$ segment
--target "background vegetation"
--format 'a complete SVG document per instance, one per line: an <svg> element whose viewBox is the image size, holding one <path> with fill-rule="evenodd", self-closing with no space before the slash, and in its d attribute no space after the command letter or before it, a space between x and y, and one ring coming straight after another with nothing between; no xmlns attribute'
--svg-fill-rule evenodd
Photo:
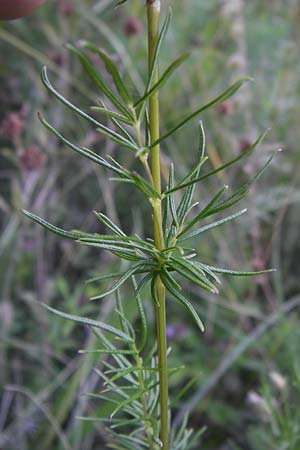
<svg viewBox="0 0 300 450"><path fill-rule="evenodd" d="M265 141L242 167L220 174L220 182L234 188L258 169L275 148L284 149L253 190L247 202L248 213L238 220L195 240L194 245L202 255L202 259L225 267L259 270L269 265L278 271L270 276L254 279L225 279L218 297L187 287L206 325L206 333L201 336L193 321L172 303L168 306L170 357L173 365L185 364L185 369L171 379L171 394L175 396L179 386L189 383L190 387L182 399L177 419L187 407L192 407L190 425L197 429L207 427L197 448L207 450L298 450L300 446L300 372L299 351L300 339L299 316L300 294L299 244L300 108L300 33L299 29L300 9L298 0L254 0L250 2L239 0L172 0L173 20L163 51L168 59L192 49L192 56L162 92L163 128L168 128L186 110L222 91L229 83L243 75L253 76L255 81L244 88L231 100L203 115L207 138L207 150L211 165L215 166L238 154L266 128L272 127ZM78 420L78 416L104 416L106 407L83 394L100 390L100 380L93 367L102 364L96 357L78 354L78 349L93 348L94 338L85 330L50 315L34 302L41 301L68 312L109 318L114 307L113 299L89 304L88 299L98 291L83 282L90 276L105 270L119 271L113 256L60 240L22 217L18 210L25 208L66 229L100 230L92 210L107 212L130 233L150 234L150 209L140 203L138 194L109 183L99 168L76 157L46 132L36 118L36 111L42 111L56 127L82 145L90 146L100 153L115 155L116 145L95 134L48 96L39 79L41 65L46 64L52 77L66 97L71 96L84 108L97 94L83 76L78 63L64 47L64 43L86 38L109 50L124 72L129 85L141 88L145 74L144 1L132 0L114 12L111 0L50 1L31 18L1 25L0 30L0 227L1 342L0 347L0 450L98 450L106 448L102 424ZM193 162L193 148L197 125L186 128L179 136L163 145L163 159L166 175L170 153L182 171L179 178ZM200 200L216 190L218 185L208 184L197 192ZM129 312L134 320L132 292L123 292ZM147 313L151 320L153 312L149 301ZM148 213L149 228L142 223ZM118 157L129 158L125 152Z"/></svg>

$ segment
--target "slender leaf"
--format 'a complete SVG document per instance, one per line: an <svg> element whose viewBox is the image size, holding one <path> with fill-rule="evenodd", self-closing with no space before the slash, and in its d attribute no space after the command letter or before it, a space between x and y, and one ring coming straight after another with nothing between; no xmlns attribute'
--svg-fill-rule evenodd
<svg viewBox="0 0 300 450"><path fill-rule="evenodd" d="M95 111L109 117L109 118L113 118L125 123L129 125L133 125L133 121L127 117L121 114L114 111L112 111L104 107L96 106L92 106L90 110Z"/></svg>
<svg viewBox="0 0 300 450"><path fill-rule="evenodd" d="M111 75L115 85L120 95L123 100L128 105L132 105L132 100L129 92L119 73L119 71L117 67L110 57L103 51L92 43L85 41L81 41L82 46L95 53L101 58L105 65L107 70Z"/></svg>
<svg viewBox="0 0 300 450"><path fill-rule="evenodd" d="M172 217L174 226L178 226L178 220L176 210L175 200L175 196L171 194L170 199L170 210ZM169 185L171 189L174 185L174 165L172 164L170 165L169 174Z"/></svg>
<svg viewBox="0 0 300 450"><path fill-rule="evenodd" d="M224 187L220 189L210 202L200 211L200 213L195 216L184 228L178 235L178 238L184 234L192 227L201 219L206 217L211 214L213 210L213 206L217 203L220 198L228 188L228 186L224 186Z"/></svg>
<svg viewBox="0 0 300 450"><path fill-rule="evenodd" d="M190 56L190 52L181 56L174 61L164 72L158 81L153 85L151 89L144 94L134 105L135 109L143 103L147 102L148 99L164 85L171 76L176 69Z"/></svg>
<svg viewBox="0 0 300 450"><path fill-rule="evenodd" d="M67 44L67 48L76 56L77 56L80 62L87 73L90 77L95 83L96 85L105 95L116 107L120 111L126 116L131 119L134 119L130 113L124 105L123 105L106 84L99 73L98 73L89 59L86 55L77 48L70 44Z"/></svg>
<svg viewBox="0 0 300 450"><path fill-rule="evenodd" d="M51 84L47 75L47 70L45 66L42 71L41 79L46 88L59 100L69 108L91 123L97 127L97 130L103 134L109 137L114 141L132 150L138 150L138 147L131 142L124 138L120 135L102 124L73 104L57 91Z"/></svg>
<svg viewBox="0 0 300 450"><path fill-rule="evenodd" d="M194 231L189 233L186 235L182 237L180 237L179 242L182 242L186 240L194 237L206 231L216 227L222 225L235 219L247 212L247 209L244 209L223 219L219 220L207 225L200 228Z"/></svg>
<svg viewBox="0 0 300 450"><path fill-rule="evenodd" d="M107 324L87 318L68 314L55 309L45 304L39 303L46 309L56 315L60 317L71 321L92 327L98 328L110 333L128 342L132 341L131 337L120 330Z"/></svg>
<svg viewBox="0 0 300 450"><path fill-rule="evenodd" d="M213 272L224 274L227 274L233 276L254 276L263 275L269 273L275 272L277 270L275 269L267 269L259 271L236 271L227 269L219 268L211 266L206 266Z"/></svg>
<svg viewBox="0 0 300 450"><path fill-rule="evenodd" d="M111 294L112 293L116 291L133 275L137 272L137 270L141 268L143 266L140 264L138 264L134 266L129 268L123 275L111 288L106 291L102 293L92 297L91 300L95 300L100 299Z"/></svg>
<svg viewBox="0 0 300 450"><path fill-rule="evenodd" d="M181 303L183 304L188 311L193 317L197 325L202 332L204 332L204 327L202 322L198 314L193 306L178 290L174 289L173 285L171 281L172 277L171 276L167 271L163 271L161 274L161 278L163 283L168 291Z"/></svg>
<svg viewBox="0 0 300 450"><path fill-rule="evenodd" d="M269 130L262 133L255 142L237 157L202 176L194 179L184 183L184 180L176 186L171 190L169 189L164 192L164 196L166 196L173 192L177 190L182 189L196 183L200 182L213 175L233 165L245 157L251 154L261 142L262 142Z"/></svg>
<svg viewBox="0 0 300 450"><path fill-rule="evenodd" d="M154 147L181 128L187 123L204 111L214 106L223 102L233 95L243 84L251 79L246 77L241 79L236 82L231 86L223 93L216 98L195 111L180 122L174 127L165 134L158 139L153 143L151 144L150 148Z"/></svg>
<svg viewBox="0 0 300 450"><path fill-rule="evenodd" d="M171 15L171 10L169 9L159 34L152 61L152 66L151 66L149 75L145 91L145 96L150 89L151 89L154 79L155 75L158 65L158 61L161 48L163 42L167 32L170 23ZM144 114L146 110L146 103L143 103L141 109L139 113L139 120L144 117Z"/></svg>
<svg viewBox="0 0 300 450"><path fill-rule="evenodd" d="M53 134L60 140L70 148L82 156L102 166L107 169L112 171L117 174L122 178L128 178L128 173L125 169L121 169L117 168L108 162L103 158L92 151L88 149L83 147L79 147L68 140L63 136L52 126L39 114L38 117L42 124Z"/></svg>
<svg viewBox="0 0 300 450"><path fill-rule="evenodd" d="M133 276L132 275L132 280L135 292L135 297L137 305L137 308L139 312L141 323L141 337L140 342L138 347L138 351L141 352L144 348L146 344L148 333L148 326L146 317L142 302L142 300L140 296L140 291L138 288L135 277ZM143 279L144 280L151 274L147 274Z"/></svg>
<svg viewBox="0 0 300 450"><path fill-rule="evenodd" d="M50 231L60 236L68 239L77 240L79 239L79 233L73 232L69 232L55 226L51 224L45 220L25 210L22 210L22 213L27 217L39 224Z"/></svg>
<svg viewBox="0 0 300 450"><path fill-rule="evenodd" d="M114 223L113 223L111 219L104 214L102 213L98 213L95 211L94 210L95 215L99 221L103 223L105 225L118 236L126 237L126 234Z"/></svg>
<svg viewBox="0 0 300 450"><path fill-rule="evenodd" d="M191 184L187 189L179 205L177 213L179 219L179 223L182 224L190 208L195 188L195 184ZM202 121L200 121L199 128L200 128L199 151L199 160L194 171L192 171L191 178L192 179L199 177L200 170L202 166L206 160L204 157L205 147L205 135Z"/></svg>

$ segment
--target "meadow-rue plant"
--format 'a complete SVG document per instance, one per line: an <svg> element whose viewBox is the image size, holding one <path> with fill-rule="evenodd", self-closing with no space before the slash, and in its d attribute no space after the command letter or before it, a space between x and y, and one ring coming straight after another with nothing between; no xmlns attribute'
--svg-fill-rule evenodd
<svg viewBox="0 0 300 450"><path fill-rule="evenodd" d="M199 121L199 142L194 165L180 181L176 181L174 164L170 163L168 183L164 187L161 181L161 167L160 144L202 113L216 105L224 104L249 78L242 78L214 99L185 116L166 132L160 134L160 107L159 92L180 65L188 58L188 54L181 56L171 63L163 73L159 74L159 61L160 51L170 23L171 15L169 11L160 28L161 0L147 0L146 5L148 28L148 76L143 94L134 97L124 82L116 64L102 49L87 41L81 40L76 46L68 45L69 51L76 56L102 96L98 104L92 106L93 115L84 111L61 94L49 79L46 66L42 71L42 82L51 95L109 139L133 153L140 163L141 171L137 172L125 167L115 158L102 156L89 149L72 142L59 130L55 128L39 113L39 118L42 124L67 147L113 174L115 182L130 184L140 191L152 209L153 236L146 238L128 235L106 215L100 212L95 213L98 220L110 230L108 234L87 233L83 231L65 231L26 211L25 215L54 233L81 244L108 251L128 265L122 272L102 274L88 282L103 282L112 279L112 285L91 299L96 300L115 294L116 302L116 312L120 320L120 328L89 318L68 314L44 304L47 310L61 317L89 327L98 339L100 347L92 352L107 355L103 360L104 371L96 370L103 383L103 391L99 394L90 394L95 398L110 403L111 413L107 418L86 417L85 420L105 420L112 437L108 444L113 449L188 450L198 441L201 430L194 432L188 428L188 416L183 421L180 428L173 429L169 395L168 383L170 374L181 369L168 367L166 299L175 299L191 314L200 330L204 332L204 326L195 308L183 291L181 280L185 280L213 294L219 293L220 275L245 276L260 275L272 270L265 270L257 272L239 271L211 266L200 260L188 243L192 239L237 218L246 213L246 209L235 211L225 216L220 214L241 201L247 196L250 187L262 174L271 161L274 155L270 157L258 173L232 193L228 194L228 186L222 186L208 202L193 203L195 186L249 156L262 141L266 133L262 133L248 148L228 162L211 170L205 168L209 158L205 155L205 134L203 122ZM138 332L127 318L121 295L120 288L128 281L132 282L140 324ZM156 314L156 346L149 346L148 325L141 294L149 285L150 299ZM109 86L102 75L91 62L90 54L99 56L112 79L114 87ZM98 120L96 114L107 118L112 127ZM214 216L215 220L202 224L203 220Z"/></svg>

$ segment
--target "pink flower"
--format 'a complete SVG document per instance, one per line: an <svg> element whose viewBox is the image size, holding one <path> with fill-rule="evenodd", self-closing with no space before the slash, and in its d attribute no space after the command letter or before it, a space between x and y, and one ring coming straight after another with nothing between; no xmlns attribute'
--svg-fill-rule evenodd
<svg viewBox="0 0 300 450"><path fill-rule="evenodd" d="M24 123L22 118L20 114L15 112L11 112L11 113L6 114L2 121L0 125L0 134L4 139L13 141L14 142L18 141L20 137L24 127Z"/></svg>
<svg viewBox="0 0 300 450"><path fill-rule="evenodd" d="M39 170L42 166L46 158L45 154L41 152L41 151L38 146L34 145L32 145L28 147L22 150L22 151L19 158L20 165L22 170L28 172L35 171Z"/></svg>
<svg viewBox="0 0 300 450"><path fill-rule="evenodd" d="M142 31L142 26L138 19L136 17L130 16L127 20L124 27L124 31L125 35L129 36L133 36L141 33Z"/></svg>

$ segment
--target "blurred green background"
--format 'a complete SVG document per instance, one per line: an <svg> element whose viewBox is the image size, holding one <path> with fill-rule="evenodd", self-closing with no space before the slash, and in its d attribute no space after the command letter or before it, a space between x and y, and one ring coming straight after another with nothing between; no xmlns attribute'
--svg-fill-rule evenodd
<svg viewBox="0 0 300 450"><path fill-rule="evenodd" d="M216 297L185 285L206 325L206 332L201 336L190 318L172 303L168 304L170 358L173 365L185 364L185 369L171 379L171 394L191 380L191 385L173 415L177 422L186 408L191 407L190 425L197 429L208 427L196 449L216 450L300 450L300 337L299 316L300 294L300 184L300 56L300 5L298 0L169 0L173 10L172 24L163 49L162 68L181 53L191 50L192 56L161 91L162 129L167 129L189 109L210 99L240 76L249 75L255 79L230 100L203 115L210 165L214 167L240 153L266 128L272 128L261 147L239 167L220 173L220 177L198 188L197 195L202 200L224 184L235 187L252 175L275 149L283 148L245 202L249 212L236 222L214 230L204 238L197 238L193 244L205 262L230 268L258 270L273 266L278 270L270 276L242 279L224 278L220 295ZM100 389L100 380L93 367L102 363L97 358L78 355L78 349L94 348L94 338L86 330L48 314L36 302L43 302L70 313L84 314L109 320L114 308L114 299L88 303L96 288L83 284L92 274L119 269L117 261L108 254L58 239L21 216L19 208L25 208L66 229L101 230L92 210L105 212L130 233L151 234L151 212L135 191L107 181L107 173L76 156L50 136L37 120L36 113L41 110L48 120L73 140L102 154L109 154L128 164L135 164L129 154L93 131L47 94L39 79L41 67L47 64L50 77L63 94L86 109L97 100L98 94L64 44L86 38L106 49L118 64L131 89L142 90L146 73L144 0L131 0L114 11L112 0L50 0L31 17L0 25L0 314L0 450L106 450L106 434L101 422L82 422L77 416L104 416L106 406L83 395ZM193 163L197 129L197 122L163 144L163 171L166 176L170 159L174 160L178 180ZM132 294L129 288L121 292L134 322L135 318ZM153 324L152 306L145 292L148 320ZM100 71L102 64L94 60Z"/></svg>

